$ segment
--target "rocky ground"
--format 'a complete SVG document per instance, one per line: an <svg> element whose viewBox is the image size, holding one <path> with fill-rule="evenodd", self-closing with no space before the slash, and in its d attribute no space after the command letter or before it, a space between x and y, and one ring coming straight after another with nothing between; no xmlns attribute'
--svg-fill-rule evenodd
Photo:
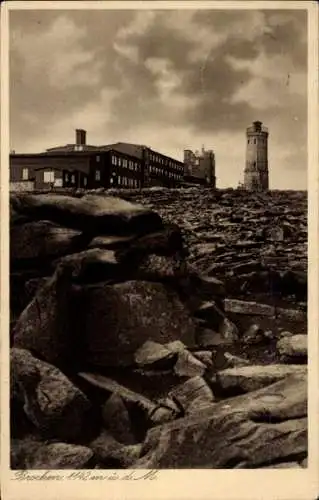
<svg viewBox="0 0 319 500"><path fill-rule="evenodd" d="M62 194L10 195L11 306L11 465L13 469L174 468L277 468L305 467L307 462L307 197L301 192L273 192L249 195L239 190L212 191L196 188L173 190L156 188L148 190Z"/></svg>

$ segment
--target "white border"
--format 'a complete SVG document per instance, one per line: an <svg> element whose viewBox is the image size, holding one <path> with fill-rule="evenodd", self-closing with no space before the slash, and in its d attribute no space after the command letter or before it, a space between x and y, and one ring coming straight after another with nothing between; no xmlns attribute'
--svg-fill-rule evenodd
<svg viewBox="0 0 319 500"><path fill-rule="evenodd" d="M1 417L1 474L2 497L6 500L71 498L70 500L101 498L124 499L202 499L221 498L247 500L265 498L297 500L315 499L319 492L318 479L319 462L318 457L319 436L317 423L319 410L318 399L318 306L319 302L318 245L319 226L318 209L319 194L318 143L318 9L316 1L257 1L236 1L188 2L182 1L139 1L104 2L44 1L9 1L1 7L1 211L1 347L1 398L2 408ZM9 92L8 49L9 39L8 10L48 10L149 9L208 9L248 9L297 9L308 10L308 146L308 247L309 265L308 269L309 293L308 299L309 365L309 468L298 470L197 470L180 470L160 471L159 480L146 482L122 481L85 482L47 481L20 482L10 481L9 460L9 426L8 421L9 377L8 357L9 345L9 301L8 297L9 279L8 269L9 239L8 195L9 191Z"/></svg>

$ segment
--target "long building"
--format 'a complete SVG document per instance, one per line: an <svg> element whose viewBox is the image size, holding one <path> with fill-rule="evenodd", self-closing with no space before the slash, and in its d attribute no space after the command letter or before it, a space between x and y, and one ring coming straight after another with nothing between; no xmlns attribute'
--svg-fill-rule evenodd
<svg viewBox="0 0 319 500"><path fill-rule="evenodd" d="M184 163L162 154L146 146L121 142L108 145L97 146L86 144L86 131L82 129L76 129L75 143L51 148L42 153L34 154L10 154L10 191L29 191L54 188L82 188L87 189L119 187L124 188L139 188L151 186L157 186L176 187L182 183L184 175Z"/></svg>

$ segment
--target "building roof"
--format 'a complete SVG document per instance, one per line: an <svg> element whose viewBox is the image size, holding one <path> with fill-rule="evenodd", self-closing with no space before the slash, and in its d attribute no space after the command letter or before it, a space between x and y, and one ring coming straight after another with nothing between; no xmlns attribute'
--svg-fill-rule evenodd
<svg viewBox="0 0 319 500"><path fill-rule="evenodd" d="M52 148L46 150L45 154L64 153L68 153L91 152L95 152L116 151L123 154L142 160L143 156L145 150L149 150L155 153L157 152L147 146L143 145L123 142L112 143L114 144L104 145L100 145L96 146L90 145L83 145L80 150L75 149L76 144L68 144L64 146L60 146ZM172 158L168 156L161 153L157 153L164 157L172 159ZM184 163L180 161L175 159L173 160L181 164Z"/></svg>

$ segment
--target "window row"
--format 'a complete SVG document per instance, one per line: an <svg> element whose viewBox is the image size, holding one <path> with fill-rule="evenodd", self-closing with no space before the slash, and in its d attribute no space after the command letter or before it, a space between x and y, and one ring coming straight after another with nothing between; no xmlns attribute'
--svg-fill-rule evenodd
<svg viewBox="0 0 319 500"><path fill-rule="evenodd" d="M267 139L263 137L259 137L259 141L258 139L259 144L265 144L267 143ZM257 144L257 142L256 138L252 139L248 139L248 144Z"/></svg>
<svg viewBox="0 0 319 500"><path fill-rule="evenodd" d="M130 170L137 171L139 170L139 163L131 160L127 160L126 158L121 158L114 155L112 155L112 164L116 166L124 167L125 168L129 168Z"/></svg>
<svg viewBox="0 0 319 500"><path fill-rule="evenodd" d="M169 171L165 168L164 169L151 165L149 168L150 173L153 173L157 175L165 176L171 178L177 179L181 178L181 175L173 172Z"/></svg>
<svg viewBox="0 0 319 500"><path fill-rule="evenodd" d="M123 176L116 176L118 177L113 176L110 180L110 185L112 186L116 184L116 182L118 186L123 186L128 187L135 188L139 187L139 181L136 179L130 178Z"/></svg>
<svg viewBox="0 0 319 500"><path fill-rule="evenodd" d="M156 154L150 153L149 159L151 160L149 161L153 161L167 167L173 168L176 170L182 170L183 167L182 167L172 160L170 160L166 158Z"/></svg>

